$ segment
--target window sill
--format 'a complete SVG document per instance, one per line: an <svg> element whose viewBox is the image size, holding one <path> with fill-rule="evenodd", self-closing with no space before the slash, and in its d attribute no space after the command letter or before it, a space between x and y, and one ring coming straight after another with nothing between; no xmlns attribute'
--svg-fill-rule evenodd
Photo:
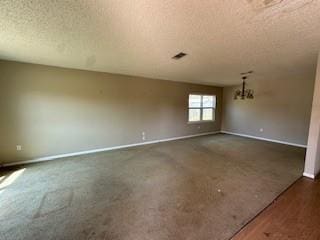
<svg viewBox="0 0 320 240"><path fill-rule="evenodd" d="M195 124L210 123L215 122L215 120L203 120L201 121L188 121L187 124Z"/></svg>

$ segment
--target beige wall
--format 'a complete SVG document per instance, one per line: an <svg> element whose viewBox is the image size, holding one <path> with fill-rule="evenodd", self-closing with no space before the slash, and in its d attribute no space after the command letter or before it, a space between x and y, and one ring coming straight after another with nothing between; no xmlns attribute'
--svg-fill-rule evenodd
<svg viewBox="0 0 320 240"><path fill-rule="evenodd" d="M320 55L319 53L318 61L316 77L315 84L313 99L312 107L312 111L309 132L308 145L306 157L305 167L304 174L307 176L314 178L320 171Z"/></svg>
<svg viewBox="0 0 320 240"><path fill-rule="evenodd" d="M141 132L145 132L147 141L220 130L221 121L222 93L222 88L190 84L140 78L110 74L75 70L4 61L0 61L0 113L0 162L5 163L30 159L47 156L142 142ZM217 111L215 123L195 124L187 124L187 109L188 93L195 93L217 94ZM22 145L23 151L16 151L16 145Z"/></svg>
<svg viewBox="0 0 320 240"><path fill-rule="evenodd" d="M248 87L255 91L255 99L251 100L233 100L234 90L240 88L230 87L224 88L223 93L223 113L222 130L242 134L282 141L297 144L306 145L307 141L313 91L314 76L304 77L306 76L297 74L293 77L269 77L265 78L252 76L248 83ZM262 127L263 132L259 132Z"/></svg>

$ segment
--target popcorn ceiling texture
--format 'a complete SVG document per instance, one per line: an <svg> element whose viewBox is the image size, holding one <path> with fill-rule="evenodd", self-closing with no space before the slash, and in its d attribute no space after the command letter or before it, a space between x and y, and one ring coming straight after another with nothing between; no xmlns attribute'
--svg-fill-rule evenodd
<svg viewBox="0 0 320 240"><path fill-rule="evenodd" d="M284 76L288 78L297 74L311 76L314 72L318 50L320 49L320 1L304 0L234 0L227 1L213 0L166 1L130 0L131 1L105 0L88 1L84 0L55 1L43 0L1 0L0 5L0 59L12 60L64 67L124 74L154 78L210 84L231 85L239 82L239 73L251 69L256 71L255 79L265 78L271 76ZM187 57L177 62L170 58L181 51L188 53Z"/></svg>

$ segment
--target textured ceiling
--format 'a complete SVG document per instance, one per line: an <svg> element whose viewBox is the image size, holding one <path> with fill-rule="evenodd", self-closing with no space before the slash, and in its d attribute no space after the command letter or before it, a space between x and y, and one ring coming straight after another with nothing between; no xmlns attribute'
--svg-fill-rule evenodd
<svg viewBox="0 0 320 240"><path fill-rule="evenodd" d="M10 60L73 68L124 74L171 80L219 85L229 85L239 83L239 72L254 70L257 78L276 76L287 77L301 75L308 77L314 75L317 53L320 48L320 1L313 0L186 0L44 0L0 0L0 58ZM187 56L177 61L170 58L180 52L186 52Z"/></svg>

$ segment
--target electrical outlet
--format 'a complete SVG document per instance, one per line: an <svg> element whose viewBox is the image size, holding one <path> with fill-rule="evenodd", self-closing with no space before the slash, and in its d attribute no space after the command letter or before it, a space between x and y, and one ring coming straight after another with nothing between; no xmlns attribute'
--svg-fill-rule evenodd
<svg viewBox="0 0 320 240"><path fill-rule="evenodd" d="M145 132L142 132L142 140L144 141L146 139L145 134Z"/></svg>
<svg viewBox="0 0 320 240"><path fill-rule="evenodd" d="M21 151L22 150L22 146L21 145L17 145L16 148L17 151Z"/></svg>
<svg viewBox="0 0 320 240"><path fill-rule="evenodd" d="M262 128L260 128L259 131L262 132L265 130Z"/></svg>

